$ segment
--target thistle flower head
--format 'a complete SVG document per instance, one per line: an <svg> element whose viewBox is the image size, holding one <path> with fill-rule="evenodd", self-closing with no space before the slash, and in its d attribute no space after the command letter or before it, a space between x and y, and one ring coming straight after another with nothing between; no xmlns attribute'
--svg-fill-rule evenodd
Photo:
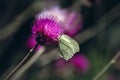
<svg viewBox="0 0 120 80"><path fill-rule="evenodd" d="M37 43L41 45L45 45L47 43L53 43L58 42L59 44L60 52L60 56L67 60L71 58L75 53L79 51L79 46L77 42L68 36L64 34L61 34L64 32L63 27L64 25L65 27L65 23L64 23L66 18L64 12L65 11L63 11L56 7L56 8L51 9L46 11L44 11L36 16L35 22L32 28L32 32L36 38Z"/></svg>
<svg viewBox="0 0 120 80"><path fill-rule="evenodd" d="M32 49L36 44L37 43L35 39L35 38L31 35L27 37L29 38L26 39L26 46L28 49ZM43 46L38 45L35 50L36 51L37 51Z"/></svg>
<svg viewBox="0 0 120 80"><path fill-rule="evenodd" d="M82 19L80 15L80 14L77 13L73 11L71 12L67 11L69 12L66 12L66 16L67 16L65 20L64 33L70 36L73 36L77 33L82 29L82 23L83 25Z"/></svg>
<svg viewBox="0 0 120 80"><path fill-rule="evenodd" d="M73 67L77 69L75 70L85 73L87 70L88 72L89 66L89 60L85 57L87 56L77 54L75 55L69 60L70 64L72 64Z"/></svg>
<svg viewBox="0 0 120 80"><path fill-rule="evenodd" d="M54 15L54 17L56 17L60 22L64 23L64 21L66 17L66 10L60 8L56 6L55 6L49 9L49 11L50 14Z"/></svg>
<svg viewBox="0 0 120 80"><path fill-rule="evenodd" d="M58 38L63 31L62 26L61 20L52 12L50 11L46 11L42 12L42 13L37 15L35 21L35 22L32 28L32 32L39 41L36 42L45 43L53 43L58 41Z"/></svg>
<svg viewBox="0 0 120 80"><path fill-rule="evenodd" d="M57 69L64 68L66 65L66 61L64 59L60 58L61 59L57 59L55 63L55 68Z"/></svg>
<svg viewBox="0 0 120 80"><path fill-rule="evenodd" d="M55 64L55 68L59 70L60 69L67 67L71 67L73 70L81 73L86 73L88 71L89 67L89 61L86 56L77 54L75 55L67 62L63 59L61 58L56 60Z"/></svg>
<svg viewBox="0 0 120 80"><path fill-rule="evenodd" d="M49 9L50 10L42 11L44 12L38 14L36 17L34 24L32 28L32 33L36 36L34 37L39 37L37 38L41 40L37 41L38 42L42 42L43 44L47 42L48 43L50 43L58 41L58 37L62 32L70 36L74 36L82 27L81 16L75 12L71 12L64 9L59 9L61 8L55 6Z"/></svg>

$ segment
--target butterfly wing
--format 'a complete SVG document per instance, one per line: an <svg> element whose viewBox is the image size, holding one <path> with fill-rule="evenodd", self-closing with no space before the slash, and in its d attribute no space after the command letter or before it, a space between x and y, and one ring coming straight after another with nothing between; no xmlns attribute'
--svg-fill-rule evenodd
<svg viewBox="0 0 120 80"><path fill-rule="evenodd" d="M59 46L60 52L60 56L67 60L71 58L75 53L79 51L79 46L77 42L73 39L66 35L61 35L61 37L59 39Z"/></svg>

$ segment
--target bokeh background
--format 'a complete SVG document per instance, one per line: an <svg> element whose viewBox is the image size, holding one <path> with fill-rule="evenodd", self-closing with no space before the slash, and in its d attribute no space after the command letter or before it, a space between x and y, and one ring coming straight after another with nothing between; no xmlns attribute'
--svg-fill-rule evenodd
<svg viewBox="0 0 120 80"><path fill-rule="evenodd" d="M80 15L81 20L80 23L83 23L79 26L82 27L74 36L72 36L80 45L80 52L76 53L76 54L80 55L79 59L76 59L78 60L74 62L69 61L65 61L59 57L57 53L59 52L56 45L54 46L52 45L46 46L45 45L46 49L42 56L41 56L23 73L22 74L17 80L90 80L99 72L100 72L103 67L120 51L120 1L118 0L0 0L0 80L3 80L4 77L20 62L27 53L29 50L27 46L26 45L26 40L31 33L31 27L33 24L35 15L40 12L49 8L53 6L58 6L62 9L64 9L75 12ZM98 80L120 80L120 58L118 58L115 64L110 67ZM13 80L16 80L16 79L13 78ZM77 17L76 19L73 20L77 20ZM78 67L79 64L80 67Z"/></svg>

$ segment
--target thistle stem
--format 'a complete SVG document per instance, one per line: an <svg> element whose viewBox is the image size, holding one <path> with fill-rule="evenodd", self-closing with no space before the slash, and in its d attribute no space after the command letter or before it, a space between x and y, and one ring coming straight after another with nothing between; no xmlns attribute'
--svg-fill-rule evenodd
<svg viewBox="0 0 120 80"><path fill-rule="evenodd" d="M101 76L108 70L110 66L114 64L119 56L120 56L120 52L116 54L105 67L91 80L98 80L100 76Z"/></svg>
<svg viewBox="0 0 120 80"><path fill-rule="evenodd" d="M35 63L35 61L39 59L40 56L44 53L45 49L46 48L42 46L38 51L34 53L34 54L22 67L13 75L11 79L14 80L18 80L21 76L25 74L26 71L30 68L33 63Z"/></svg>
<svg viewBox="0 0 120 80"><path fill-rule="evenodd" d="M33 53L33 52L38 45L37 43L31 50L30 48L30 50L27 54L22 60L23 61L19 61L21 62L8 74L4 80L10 80L10 79L20 68L21 67L32 57Z"/></svg>

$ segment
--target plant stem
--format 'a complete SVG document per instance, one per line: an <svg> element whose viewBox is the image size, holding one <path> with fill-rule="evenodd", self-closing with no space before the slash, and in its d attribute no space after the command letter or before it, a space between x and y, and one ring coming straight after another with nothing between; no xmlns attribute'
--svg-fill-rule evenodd
<svg viewBox="0 0 120 80"><path fill-rule="evenodd" d="M35 63L36 60L40 58L39 57L43 54L41 53L44 53L45 49L45 47L41 47L38 51L34 53L35 54L31 57L32 58L28 60L19 70L15 73L11 79L14 80L18 80L21 76L25 74L25 73L29 68L29 66L30 68L32 64Z"/></svg>
<svg viewBox="0 0 120 80"><path fill-rule="evenodd" d="M37 43L34 47L35 48L30 49L30 50L27 54L17 66L8 74L4 80L10 80L10 79L14 74L15 72L16 74L16 70L17 72L20 68L21 67L32 57L33 53L33 52L38 45Z"/></svg>
<svg viewBox="0 0 120 80"><path fill-rule="evenodd" d="M111 65L115 63L117 59L120 55L120 52L116 54L105 67L91 80L98 80L100 76L101 76L108 70Z"/></svg>

